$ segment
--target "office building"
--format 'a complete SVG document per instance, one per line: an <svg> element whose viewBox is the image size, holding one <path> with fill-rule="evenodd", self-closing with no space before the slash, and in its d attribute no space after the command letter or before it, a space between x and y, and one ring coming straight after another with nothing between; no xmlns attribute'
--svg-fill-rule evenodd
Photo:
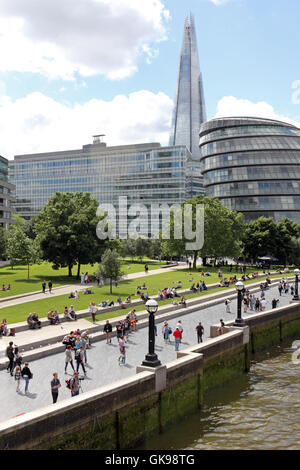
<svg viewBox="0 0 300 470"><path fill-rule="evenodd" d="M1 156L0 157L0 226L4 228L4 229L8 229L10 224L13 223L12 216L11 217L12 211L12 203L14 199L13 197L14 185L8 182L8 160Z"/></svg>

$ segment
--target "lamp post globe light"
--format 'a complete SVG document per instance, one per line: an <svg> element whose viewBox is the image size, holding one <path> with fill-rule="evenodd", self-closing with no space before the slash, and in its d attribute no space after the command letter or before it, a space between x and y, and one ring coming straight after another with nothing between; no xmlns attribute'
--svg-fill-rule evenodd
<svg viewBox="0 0 300 470"><path fill-rule="evenodd" d="M149 314L149 341L148 354L146 354L145 359L142 363L143 366L153 367L157 367L161 365L161 363L158 358L155 352L155 318L154 316L158 309L158 303L153 299L149 299L146 303L146 308Z"/></svg>
<svg viewBox="0 0 300 470"><path fill-rule="evenodd" d="M295 275L295 292L293 298L293 300L299 301L300 299L299 300L298 287L298 277L300 273L300 271L297 267L294 271Z"/></svg>
<svg viewBox="0 0 300 470"><path fill-rule="evenodd" d="M240 326L238 327L245 326L245 323L243 319L242 318L241 309L242 311L242 292L244 288L244 284L240 281L239 281L235 284L238 295L237 304L237 317L235 321L234 326Z"/></svg>

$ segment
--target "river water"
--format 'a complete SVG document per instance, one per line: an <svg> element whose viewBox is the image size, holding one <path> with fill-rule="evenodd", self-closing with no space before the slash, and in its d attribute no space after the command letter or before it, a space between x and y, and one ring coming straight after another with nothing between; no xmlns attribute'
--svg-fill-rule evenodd
<svg viewBox="0 0 300 470"><path fill-rule="evenodd" d="M254 450L281 450L285 449L294 450L300 450L300 362L293 361L292 353L289 349L294 341L290 340L257 357L251 366L251 371L210 392L205 398L205 404L201 410L185 420L173 426L163 433L148 441L142 448L152 450L231 450L235 449Z"/></svg>

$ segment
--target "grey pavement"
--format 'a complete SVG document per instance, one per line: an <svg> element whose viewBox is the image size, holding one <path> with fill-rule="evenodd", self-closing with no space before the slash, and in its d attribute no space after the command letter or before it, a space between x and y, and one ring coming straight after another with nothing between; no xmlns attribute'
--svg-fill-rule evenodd
<svg viewBox="0 0 300 470"><path fill-rule="evenodd" d="M4 370L0 372L0 381L1 385L0 394L2 409L0 421L4 421L22 413L29 412L53 404L50 389L50 383L53 372L57 372L62 385L59 391L58 402L70 397L70 391L66 388L65 380L72 376L64 374L64 352L34 361L28 364L34 375L30 383L28 396L24 395L24 380L20 381L22 393L15 393L16 385L14 379ZM86 379L82 381L83 392L92 390L135 374L137 365L141 365L148 350L148 328L141 328L140 330L129 335L129 340L126 346L126 365L118 364L119 350L117 340L114 336L109 346L105 340L96 343L87 351L88 361ZM198 343L195 328L200 320L205 328L204 340L209 337L211 325L218 323L221 317L225 322L236 318L236 299L231 302L231 313L225 313L224 298L219 304L188 314L181 316L178 310L178 317L168 321L173 331L180 318L183 326L183 337L180 350ZM165 344L162 334L162 323L157 323L158 334L156 338L156 353L163 364L177 359L173 339L170 344ZM271 301L273 297L278 298L278 287L273 287L266 291L267 310L271 309ZM280 306L287 305L291 299L291 294L280 296Z"/></svg>

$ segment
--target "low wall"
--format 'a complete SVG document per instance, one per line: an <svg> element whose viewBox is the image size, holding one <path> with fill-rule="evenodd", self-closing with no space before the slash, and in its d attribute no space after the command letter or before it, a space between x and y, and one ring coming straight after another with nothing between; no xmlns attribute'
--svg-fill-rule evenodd
<svg viewBox="0 0 300 470"><path fill-rule="evenodd" d="M300 332L300 303L293 303L288 306L256 314L246 319L246 326L242 328L233 327L231 321L226 324L226 333L178 352L177 359L157 369L139 367L135 376L114 383L46 407L37 411L20 416L0 424L0 449L94 449L113 450L133 448L145 441L151 435L163 432L165 428L197 410L205 403L206 395L212 388L224 384L232 378L250 369L250 353L280 341L289 336Z"/></svg>

